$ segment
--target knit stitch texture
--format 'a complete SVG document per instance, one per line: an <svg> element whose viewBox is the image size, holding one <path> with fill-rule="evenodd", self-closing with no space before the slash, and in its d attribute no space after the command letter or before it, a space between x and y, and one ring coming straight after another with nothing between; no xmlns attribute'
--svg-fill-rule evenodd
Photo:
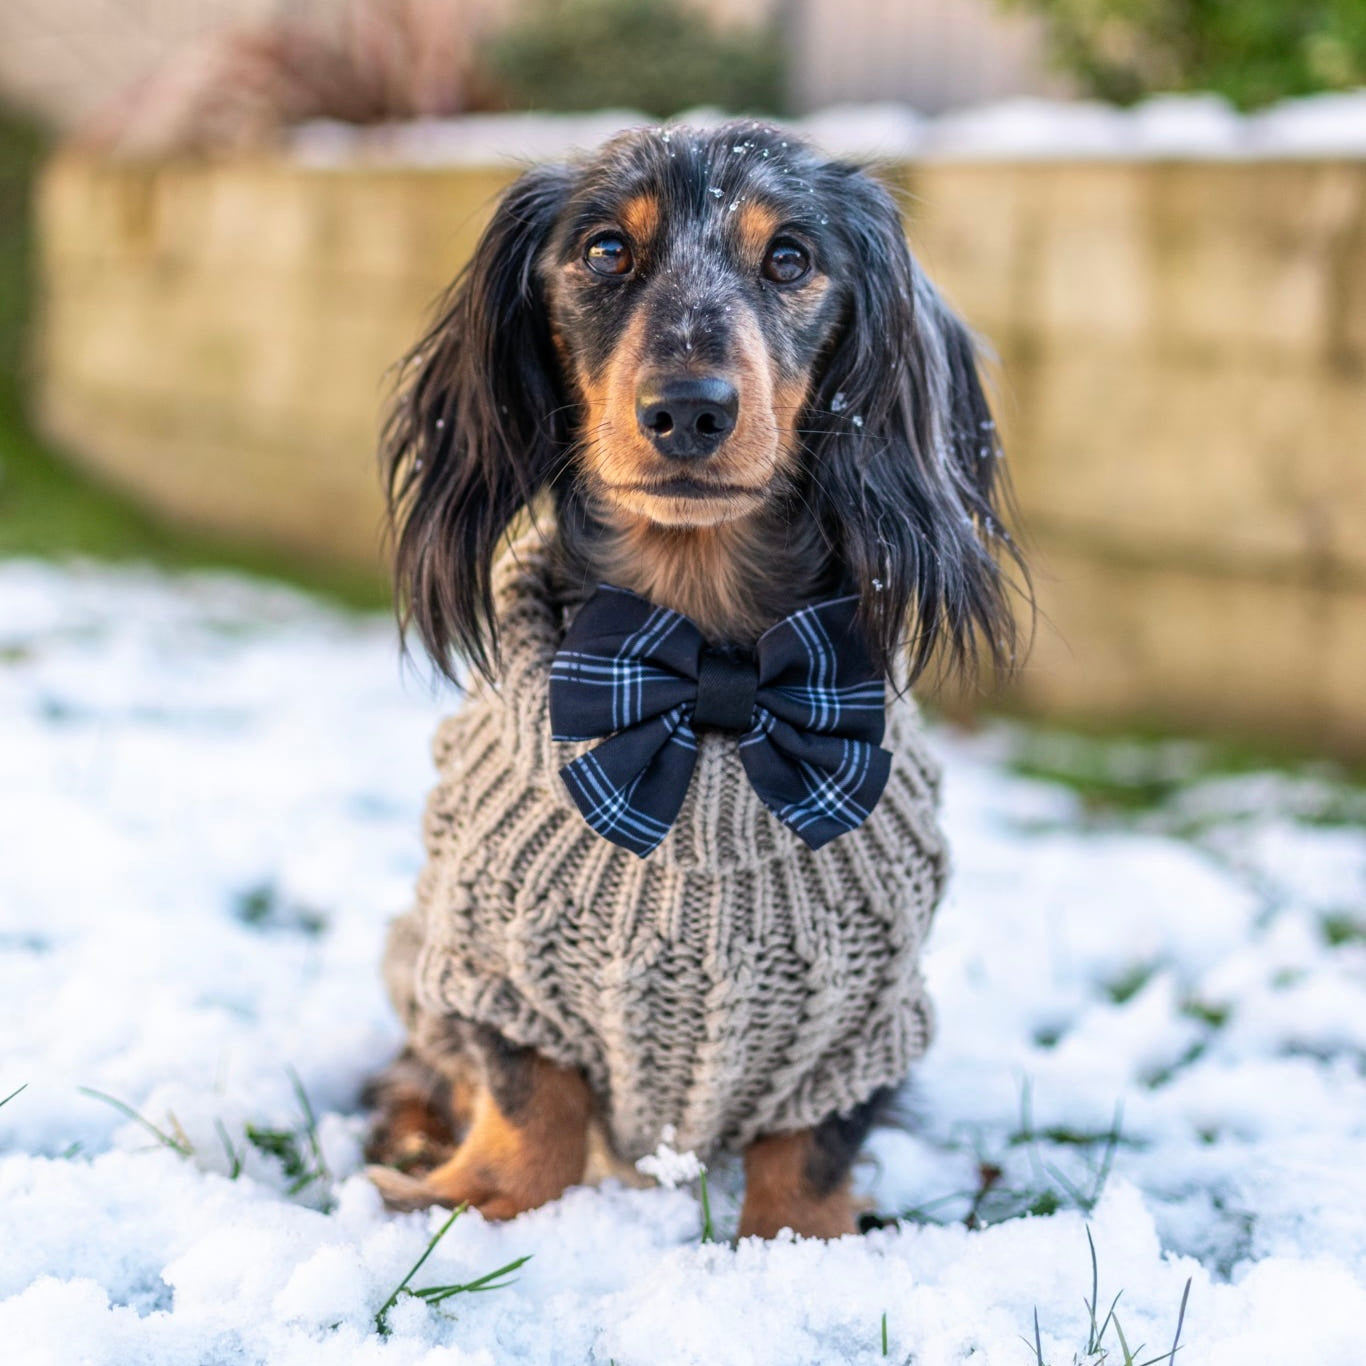
<svg viewBox="0 0 1366 1366"><path fill-rule="evenodd" d="M744 775L734 735L702 732L694 776L676 823L661 845L644 860L601 837L584 822L559 777L558 768L593 746L551 741L547 677L567 616L555 589L550 555L537 536L526 536L500 560L494 580L503 669L497 688L477 684L463 710L441 723L433 746L440 779L428 802L424 831L428 856L412 911L395 924L385 968L390 990L419 1047L452 1015L484 1025L586 1075L613 1147L628 1161L652 1150L669 1124L681 1149L738 1151L760 1135L807 1128L900 1082L929 1042L933 1021L918 967L921 945L947 873L947 852L935 815L938 767L926 752L913 703L892 699L884 744L894 755L887 788L866 823L814 853L762 805Z"/></svg>

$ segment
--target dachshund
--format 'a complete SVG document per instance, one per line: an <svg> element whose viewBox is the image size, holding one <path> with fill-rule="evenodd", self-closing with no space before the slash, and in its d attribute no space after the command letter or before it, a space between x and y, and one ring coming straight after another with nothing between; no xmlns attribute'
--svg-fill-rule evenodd
<svg viewBox="0 0 1366 1366"><path fill-rule="evenodd" d="M495 564L513 526L532 512L565 584L616 586L686 616L716 648L748 651L776 621L842 591L857 596L857 620L871 658L899 693L927 671L971 670L982 658L1009 672L1020 654L1013 595L1028 597L1028 572L1003 521L1010 495L972 338L911 257L893 195L863 167L825 158L786 130L743 121L703 130L678 126L628 131L580 161L531 168L504 193L471 259L439 305L438 320L402 365L380 452L392 522L400 623L453 680L462 660L491 685L499 680L501 626L495 604ZM477 1021L445 1016L428 1022L365 1097L379 1111L368 1149L372 1176L395 1208L468 1201L490 1217L507 1217L556 1197L584 1174L588 1125L603 1101L582 1073ZM884 1087L800 1130L757 1134L745 1147L746 1194L739 1233L835 1236L854 1230L850 1166L889 1092ZM390 983L396 1001L411 998L413 987Z"/></svg>

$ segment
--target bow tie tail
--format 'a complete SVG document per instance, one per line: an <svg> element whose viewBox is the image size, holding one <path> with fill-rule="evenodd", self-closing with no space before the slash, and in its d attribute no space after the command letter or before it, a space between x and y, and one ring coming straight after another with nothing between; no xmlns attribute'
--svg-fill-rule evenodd
<svg viewBox="0 0 1366 1366"><path fill-rule="evenodd" d="M697 741L682 706L606 739L589 752L561 768L560 775L586 822L605 838L644 858L661 842L676 819L689 786L696 760Z"/></svg>
<svg viewBox="0 0 1366 1366"><path fill-rule="evenodd" d="M800 731L768 713L760 727L746 735L740 746L740 757L753 788L767 807L813 850L861 825L868 817L885 788L890 772L891 754L879 746L860 740Z"/></svg>

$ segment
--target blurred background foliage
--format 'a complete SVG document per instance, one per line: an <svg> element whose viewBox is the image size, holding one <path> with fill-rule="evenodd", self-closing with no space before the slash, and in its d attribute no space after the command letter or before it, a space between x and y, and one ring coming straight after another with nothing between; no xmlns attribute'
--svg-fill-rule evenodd
<svg viewBox="0 0 1366 1366"><path fill-rule="evenodd" d="M1152 93L1201 90L1221 94L1243 110L1286 98L1366 84L1366 0L1001 0L1006 8L1033 11L1044 16L1054 61L1089 94L1108 101L1128 104Z"/></svg>
<svg viewBox="0 0 1366 1366"><path fill-rule="evenodd" d="M483 50L488 78L502 103L510 107L578 111L610 107L637 109L662 119L704 105L738 113L783 113L787 55L776 23L723 29L679 0L536 0L517 20L488 40Z"/></svg>

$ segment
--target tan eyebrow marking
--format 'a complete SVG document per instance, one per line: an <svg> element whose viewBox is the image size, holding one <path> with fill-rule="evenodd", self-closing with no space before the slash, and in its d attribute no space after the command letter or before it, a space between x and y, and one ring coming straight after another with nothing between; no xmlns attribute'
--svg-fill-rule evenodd
<svg viewBox="0 0 1366 1366"><path fill-rule="evenodd" d="M660 227L661 211L658 198L650 192L641 192L631 198L622 207L618 218L622 226L637 245L653 241Z"/></svg>
<svg viewBox="0 0 1366 1366"><path fill-rule="evenodd" d="M761 204L747 202L742 204L735 214L736 227L742 249L747 256L757 260L761 259L769 243L780 225L780 220L773 210Z"/></svg>

